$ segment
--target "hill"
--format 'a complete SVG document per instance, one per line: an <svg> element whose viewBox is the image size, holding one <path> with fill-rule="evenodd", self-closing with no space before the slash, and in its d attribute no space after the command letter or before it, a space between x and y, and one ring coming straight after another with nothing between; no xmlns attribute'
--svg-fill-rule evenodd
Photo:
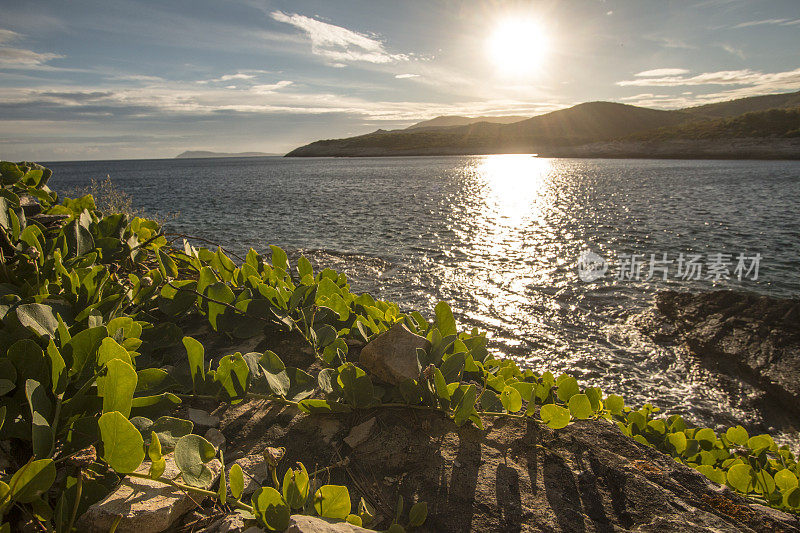
<svg viewBox="0 0 800 533"><path fill-rule="evenodd" d="M223 158L246 157L254 157L275 156L280 154L278 154L255 152L226 153L222 152L200 151L186 151L174 157L177 159L192 158Z"/></svg>
<svg viewBox="0 0 800 533"><path fill-rule="evenodd" d="M405 128L407 130L426 128L435 128L463 126L481 122L503 124L507 124L521 121L530 117L522 116L499 116L495 117L487 116L474 117L454 116L440 116L433 119L422 121Z"/></svg>
<svg viewBox="0 0 800 533"><path fill-rule="evenodd" d="M800 107L800 91L796 92L749 97L683 109L685 112L699 116L713 118L720 118L731 117L752 112L765 111L771 109L784 109Z"/></svg>
<svg viewBox="0 0 800 533"><path fill-rule="evenodd" d="M799 92L747 98L679 110L658 110L611 102L590 102L512 123L477 122L461 126L418 127L386 132L382 131L350 138L321 140L291 151L287 156L380 156L403 155L453 155L507 153L569 154L581 157L651 157L655 152L661 157L680 157L685 154L686 142L697 139L707 141L691 151L693 157L717 157L800 158L800 141L796 133L800 127L798 110L791 105L800 99ZM725 141L733 139L754 139L748 149L735 148ZM653 151L655 141L666 140L676 141L671 147Z"/></svg>

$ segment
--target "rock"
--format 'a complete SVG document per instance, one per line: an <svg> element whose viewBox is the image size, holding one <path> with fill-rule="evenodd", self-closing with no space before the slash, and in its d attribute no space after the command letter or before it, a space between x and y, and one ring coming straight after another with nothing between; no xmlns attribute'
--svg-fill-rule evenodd
<svg viewBox="0 0 800 533"><path fill-rule="evenodd" d="M200 409L188 408L187 413L188 418L197 426L206 427L218 427L220 423L220 418L205 411Z"/></svg>
<svg viewBox="0 0 800 533"><path fill-rule="evenodd" d="M366 441L375 425L376 421L376 417L373 417L368 420L352 428L347 437L342 440L351 448L355 448L360 444Z"/></svg>
<svg viewBox="0 0 800 533"><path fill-rule="evenodd" d="M224 454L224 448L226 440L225 436L222 432L215 428L210 428L205 434L205 438L218 450L222 450Z"/></svg>
<svg viewBox="0 0 800 533"><path fill-rule="evenodd" d="M117 528L117 533L158 533L167 529L183 515L195 506L193 500L182 490L154 480L126 477L122 481L112 493L90 507L78 520L77 527L79 531L93 533L104 533L109 531L118 515L123 517ZM166 468L162 477L173 479L180 474L171 453L164 456L166 460ZM216 458L208 463L216 481L221 469L221 463ZM149 472L150 462L145 462L137 469L136 473L145 473ZM198 501L204 498L195 496Z"/></svg>
<svg viewBox="0 0 800 533"><path fill-rule="evenodd" d="M361 350L359 360L365 370L385 382L396 385L407 379L417 379L419 375L416 349L421 348L425 350L431 348L428 340L411 332L403 323L398 323L371 341Z"/></svg>
<svg viewBox="0 0 800 533"><path fill-rule="evenodd" d="M368 532L369 530L351 524L343 521L335 521L322 518L304 515L291 515L289 527L286 529L286 533L353 533Z"/></svg>
<svg viewBox="0 0 800 533"><path fill-rule="evenodd" d="M243 494L249 495L256 491L267 479L268 475L264 458L262 454L252 454L233 461L242 468L244 481L244 487ZM228 479L230 470L231 464L228 468Z"/></svg>
<svg viewBox="0 0 800 533"><path fill-rule="evenodd" d="M238 514L229 514L209 526L201 530L200 533L240 533L245 530L245 523L243 517Z"/></svg>
<svg viewBox="0 0 800 533"><path fill-rule="evenodd" d="M800 299L780 299L737 291L718 291L695 294L665 291L656 296L656 308L667 323L673 327L674 334L670 336L663 332L671 330L659 326L660 333L654 336L656 341L670 340L681 344L707 368L718 373L734 377L764 392L779 408L788 410L796 414L800 414Z"/></svg>

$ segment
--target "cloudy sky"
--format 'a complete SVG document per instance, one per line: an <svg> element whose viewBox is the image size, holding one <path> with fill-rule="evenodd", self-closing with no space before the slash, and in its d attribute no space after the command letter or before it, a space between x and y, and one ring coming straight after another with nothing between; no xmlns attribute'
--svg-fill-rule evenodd
<svg viewBox="0 0 800 533"><path fill-rule="evenodd" d="M800 1L715 0L433 1L422 0L306 1L230 0L143 1L111 0L0 0L0 159L66 160L171 157L184 150L283 152L310 141L396 128L443 114L486 115L535 115L584 101L608 100L660 108L676 108L745 96L800 90Z"/></svg>

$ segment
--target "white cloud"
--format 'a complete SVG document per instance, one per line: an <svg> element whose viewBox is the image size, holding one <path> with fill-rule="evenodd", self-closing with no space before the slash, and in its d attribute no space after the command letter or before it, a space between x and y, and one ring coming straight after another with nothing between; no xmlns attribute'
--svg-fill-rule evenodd
<svg viewBox="0 0 800 533"><path fill-rule="evenodd" d="M287 14L281 11L275 11L270 14L274 20L291 25L305 33L311 42L311 52L340 64L347 61L360 61L374 63L387 63L408 60L409 56L405 54L393 54L387 51L381 41L372 37L309 17L297 14Z"/></svg>
<svg viewBox="0 0 800 533"><path fill-rule="evenodd" d="M261 94L271 93L280 89L287 87L294 82L286 80L281 80L276 83L272 84L267 84L255 85L251 87L251 91Z"/></svg>
<svg viewBox="0 0 800 533"><path fill-rule="evenodd" d="M749 27L765 25L778 25L782 26L795 25L800 24L800 19L788 19L783 18L779 19L769 19L748 21L732 26L732 29L739 29Z"/></svg>
<svg viewBox="0 0 800 533"><path fill-rule="evenodd" d="M29 50L4 47L0 47L0 68L34 68L42 66L50 60L65 57L60 55L51 53L40 53Z"/></svg>
<svg viewBox="0 0 800 533"><path fill-rule="evenodd" d="M396 77L394 78L401 79L405 79L416 78L420 76L417 74L398 74L394 76Z"/></svg>
<svg viewBox="0 0 800 533"><path fill-rule="evenodd" d="M686 74L690 72L689 70L680 68L659 68L640 72L634 75L637 77L649 77L672 76Z"/></svg>
<svg viewBox="0 0 800 533"><path fill-rule="evenodd" d="M729 44L723 43L719 45L723 50L744 60L746 58L744 51Z"/></svg>
<svg viewBox="0 0 800 533"><path fill-rule="evenodd" d="M19 37L19 34L13 31L4 29L0 29L0 44L4 43L9 42Z"/></svg>
<svg viewBox="0 0 800 533"><path fill-rule="evenodd" d="M800 68L794 70L774 73L765 73L748 69L729 71L723 71L704 73L693 76L673 76L651 77L616 82L620 86L632 86L651 87L658 86L673 87L703 85L746 85L755 86L778 90L784 90L796 88L800 88Z"/></svg>

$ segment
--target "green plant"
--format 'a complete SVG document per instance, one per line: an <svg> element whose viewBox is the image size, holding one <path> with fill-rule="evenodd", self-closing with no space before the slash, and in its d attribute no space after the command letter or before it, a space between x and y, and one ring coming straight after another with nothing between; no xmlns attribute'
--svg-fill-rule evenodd
<svg viewBox="0 0 800 533"><path fill-rule="evenodd" d="M797 460L766 435L751 437L739 427L718 436L712 430L691 428L679 417L658 417L656 407L628 408L618 395L605 395L598 387L581 388L573 376L521 370L514 362L489 356L486 336L475 329L459 332L448 304L440 302L430 322L418 312L404 313L395 304L352 293L345 275L326 268L317 273L303 256L291 267L286 252L272 245L269 260L252 250L236 263L223 249L195 248L180 235L167 233L153 220L97 210L92 196L62 200L46 186L51 172L35 164L1 162L0 171L0 440L15 439L31 459L10 469L0 480L0 516L22 511L58 531L72 531L77 516L112 489L121 476L145 477L220 501L273 530L284 528L292 509L366 525L376 514L362 499L355 514L346 486L316 485L302 464L278 476L279 454L265 456L273 485L259 488L249 502L242 501L242 469L236 466L213 487L211 460L225 460L207 440L193 433L192 422L171 416L149 417L172 409L188 398L205 398L233 404L255 398L293 406L310 415L370 409L401 408L434 411L450 417L456 425L473 424L482 429L482 416L533 419L558 430L574 420L603 418L615 422L626 435L669 454L713 479L780 509L800 510ZM367 342L399 322L430 341L430 349L417 351L419 375L396 386L380 386L350 358L348 340ZM204 319L216 334L239 339L281 330L304 339L324 368L315 375L285 364L277 353L235 353L207 361L203 342L184 335L181 324L194 317ZM190 373L184 378L165 371L160 352L183 348ZM183 482L163 478L165 454L172 450ZM404 527L420 526L428 512L422 501L411 508ZM19 196L35 196L45 213L27 217ZM400 502L392 527L398 530L404 505ZM147 473L139 469L146 458L151 462Z"/></svg>

